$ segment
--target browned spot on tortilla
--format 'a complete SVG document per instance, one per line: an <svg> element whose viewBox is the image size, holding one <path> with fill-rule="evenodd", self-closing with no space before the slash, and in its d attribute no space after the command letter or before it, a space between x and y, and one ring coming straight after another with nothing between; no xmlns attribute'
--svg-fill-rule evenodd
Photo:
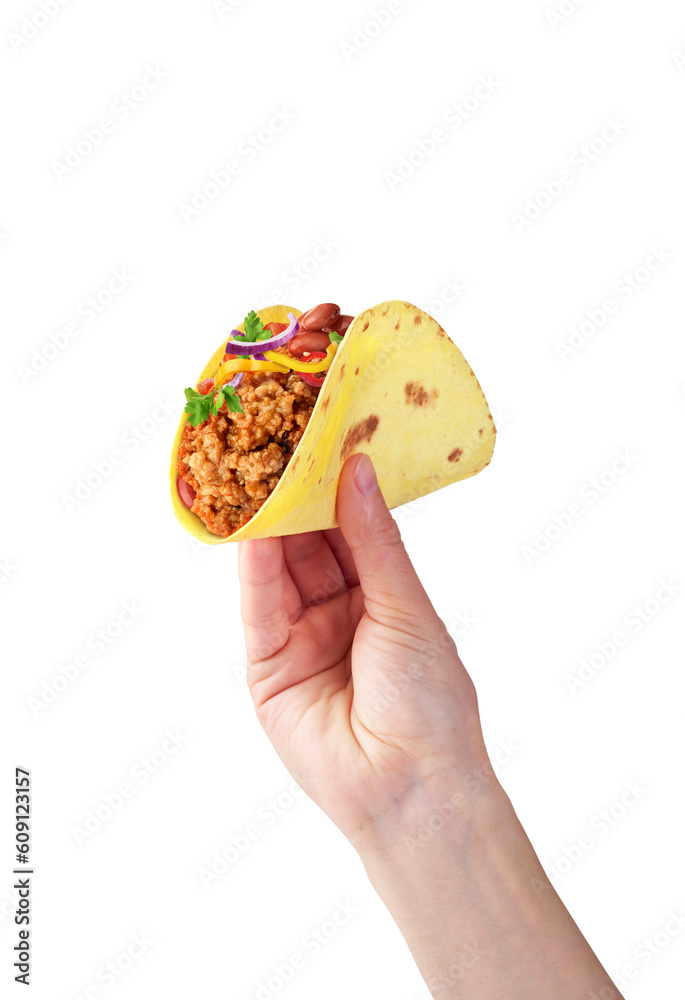
<svg viewBox="0 0 685 1000"><path fill-rule="evenodd" d="M448 462L457 462L460 458L463 453L463 450L459 448L455 448L448 456Z"/></svg>
<svg viewBox="0 0 685 1000"><path fill-rule="evenodd" d="M344 363L341 368L340 371L340 377L342 378L344 375L346 367L346 363Z"/></svg>
<svg viewBox="0 0 685 1000"><path fill-rule="evenodd" d="M489 412L488 414L488 418L492 421L493 421L493 418L491 414Z"/></svg>
<svg viewBox="0 0 685 1000"><path fill-rule="evenodd" d="M358 374L359 372L359 367L356 367L355 372L355 374Z"/></svg>
<svg viewBox="0 0 685 1000"><path fill-rule="evenodd" d="M421 316L422 315L418 314L414 316L414 324L417 325L421 324L422 320Z"/></svg>
<svg viewBox="0 0 685 1000"><path fill-rule="evenodd" d="M322 409L327 409L330 401L330 396L327 396L324 400L322 404Z"/></svg>
<svg viewBox="0 0 685 1000"><path fill-rule="evenodd" d="M367 330L370 324L369 325L369 321L367 321L362 328L363 332Z"/></svg>
<svg viewBox="0 0 685 1000"><path fill-rule="evenodd" d="M400 321L398 320L395 326L395 330L399 329L400 323Z"/></svg>
<svg viewBox="0 0 685 1000"><path fill-rule="evenodd" d="M365 440L369 443L379 423L379 417L373 413L364 420L360 421L354 425L348 430L341 447L340 454L341 461L344 462L360 443Z"/></svg>
<svg viewBox="0 0 685 1000"><path fill-rule="evenodd" d="M382 315L386 315L389 310L389 305L386 305L386 306L382 314Z"/></svg>
<svg viewBox="0 0 685 1000"><path fill-rule="evenodd" d="M317 484L320 484L322 480L322 477L319 477L318 481L317 479Z"/></svg>
<svg viewBox="0 0 685 1000"><path fill-rule="evenodd" d="M417 406L422 406L429 402L433 402L439 396L439 392L436 388L428 391L420 384L411 381L406 383L404 388L405 392L405 403L411 403Z"/></svg>
<svg viewBox="0 0 685 1000"><path fill-rule="evenodd" d="M405 308L410 308L410 304L406 302L403 303L403 304Z"/></svg>
<svg viewBox="0 0 685 1000"><path fill-rule="evenodd" d="M482 428L478 430L479 436L482 436L484 432L484 431Z"/></svg>

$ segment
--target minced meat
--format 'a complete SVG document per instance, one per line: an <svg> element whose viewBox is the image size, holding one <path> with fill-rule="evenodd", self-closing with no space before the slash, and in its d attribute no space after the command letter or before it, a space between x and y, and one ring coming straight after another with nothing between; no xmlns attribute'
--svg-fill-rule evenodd
<svg viewBox="0 0 685 1000"><path fill-rule="evenodd" d="M197 493L191 510L202 519L209 531L226 538L246 524L256 513L276 487L306 428L320 390L309 386L296 373L260 372L246 374L237 389L243 413L228 411L225 403L217 416L212 416L196 427L186 423L179 451L178 473Z"/></svg>

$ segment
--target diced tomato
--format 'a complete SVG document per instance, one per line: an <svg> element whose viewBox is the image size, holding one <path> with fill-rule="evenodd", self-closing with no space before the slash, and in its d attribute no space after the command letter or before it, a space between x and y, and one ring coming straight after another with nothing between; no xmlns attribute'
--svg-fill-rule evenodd
<svg viewBox="0 0 685 1000"><path fill-rule="evenodd" d="M214 387L214 378L207 378L198 383L197 388L197 392L204 395L208 394Z"/></svg>
<svg viewBox="0 0 685 1000"><path fill-rule="evenodd" d="M289 324L285 324L281 323L272 322L265 325L264 329L269 331L272 337L277 335L283 332L287 329Z"/></svg>

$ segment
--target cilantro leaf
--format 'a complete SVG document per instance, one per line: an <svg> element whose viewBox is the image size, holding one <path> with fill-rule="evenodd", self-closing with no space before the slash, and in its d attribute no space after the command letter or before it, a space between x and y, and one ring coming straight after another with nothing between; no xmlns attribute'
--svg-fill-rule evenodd
<svg viewBox="0 0 685 1000"><path fill-rule="evenodd" d="M225 402L229 411L236 412L243 412L239 397L236 392L235 388L227 384L216 394L216 404L212 403L212 413L216 416Z"/></svg>
<svg viewBox="0 0 685 1000"><path fill-rule="evenodd" d="M240 399L234 387L227 385L220 390L202 394L191 388L183 390L187 401L184 411L188 416L189 423L195 427L202 423L211 415L217 416L225 401L228 409L233 412L243 412Z"/></svg>
<svg viewBox="0 0 685 1000"><path fill-rule="evenodd" d="M246 317L244 323L245 329L244 342L255 342L267 339L271 336L270 332L265 329L262 321L253 309Z"/></svg>
<svg viewBox="0 0 685 1000"><path fill-rule="evenodd" d="M344 337L333 331L329 331L329 335L331 343L335 343L339 345L343 340Z"/></svg>
<svg viewBox="0 0 685 1000"><path fill-rule="evenodd" d="M209 417L210 411L213 401L213 394L202 394L191 388L185 388L184 393L187 401L183 411L188 414L188 421L193 426L197 426L202 423Z"/></svg>
<svg viewBox="0 0 685 1000"><path fill-rule="evenodd" d="M226 386L222 389L222 393L226 402L228 410L234 412L244 412L241 405L240 399L234 387Z"/></svg>
<svg viewBox="0 0 685 1000"><path fill-rule="evenodd" d="M223 404L223 397L221 392L217 393L215 392L209 393L211 401L210 406L210 414L217 417L219 410ZM217 397L218 399L218 405L217 402Z"/></svg>
<svg viewBox="0 0 685 1000"><path fill-rule="evenodd" d="M255 311L251 311L245 319L244 324L245 330L244 334L237 333L229 343L231 344L240 343L253 343L270 339L273 335L269 330L265 329L262 321L257 315Z"/></svg>

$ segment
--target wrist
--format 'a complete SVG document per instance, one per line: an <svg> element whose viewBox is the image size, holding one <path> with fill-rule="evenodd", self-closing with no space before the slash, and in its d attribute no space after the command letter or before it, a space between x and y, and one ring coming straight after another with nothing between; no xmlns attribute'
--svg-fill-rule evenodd
<svg viewBox="0 0 685 1000"><path fill-rule="evenodd" d="M546 876L509 799L487 763L465 773L456 772L419 783L400 803L394 820L374 829L375 841L368 839L359 852L369 877L404 936L435 1000L479 1000L484 996L505 996L510 1000L541 1000L553 995L560 1000L573 1000L593 993L622 1000L618 992L583 937Z"/></svg>
<svg viewBox="0 0 685 1000"><path fill-rule="evenodd" d="M350 839L365 863L371 863L374 858L397 859L398 863L414 857L419 851L427 855L431 852L422 849L448 842L458 852L461 845L477 831L486 832L492 818L508 799L497 779L491 763L483 750L482 756L467 768L452 768L418 778L379 815L375 816Z"/></svg>

